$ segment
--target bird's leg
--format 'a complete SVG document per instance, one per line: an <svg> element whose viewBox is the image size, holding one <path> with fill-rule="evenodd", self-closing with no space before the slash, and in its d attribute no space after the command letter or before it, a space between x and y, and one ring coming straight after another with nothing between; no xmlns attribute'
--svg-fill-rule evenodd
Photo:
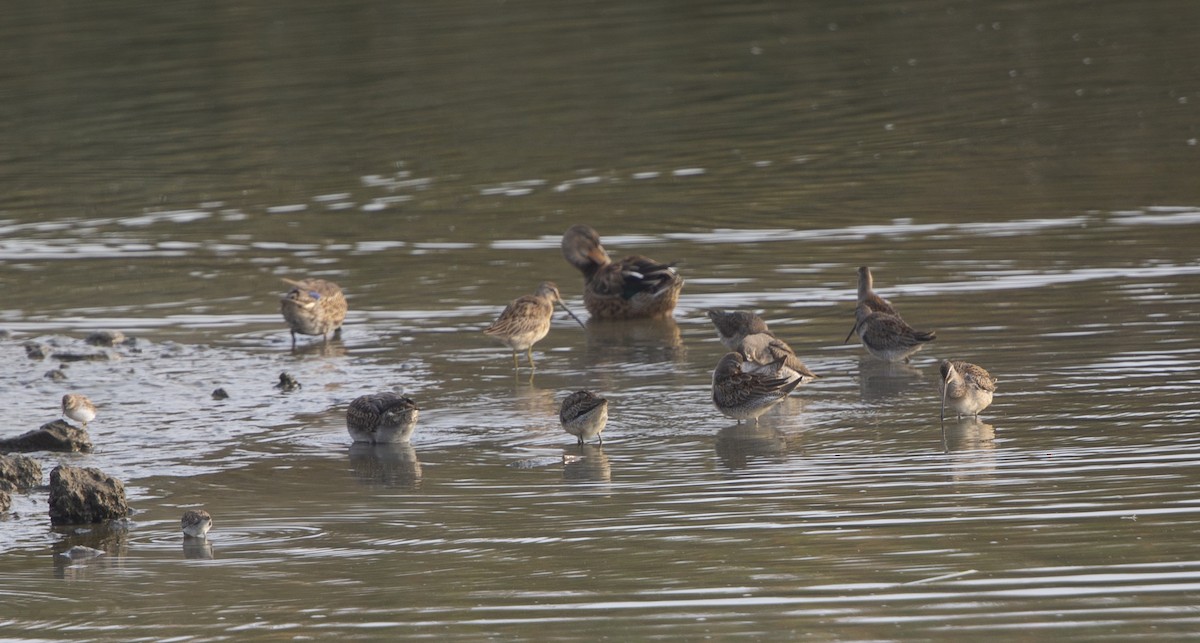
<svg viewBox="0 0 1200 643"><path fill-rule="evenodd" d="M531 347L527 349L527 356L531 369L536 369L532 355L532 349Z"/></svg>
<svg viewBox="0 0 1200 643"><path fill-rule="evenodd" d="M518 354L516 349L513 349L514 369L519 371L519 367Z"/></svg>

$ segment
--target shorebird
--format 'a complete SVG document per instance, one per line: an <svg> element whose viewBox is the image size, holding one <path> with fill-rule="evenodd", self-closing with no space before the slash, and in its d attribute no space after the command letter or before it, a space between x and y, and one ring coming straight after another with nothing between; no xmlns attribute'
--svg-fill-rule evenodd
<svg viewBox="0 0 1200 643"><path fill-rule="evenodd" d="M856 310L856 324L845 339L844 344L857 332L863 345L872 356L888 361L907 361L927 343L936 339L936 331L916 331L896 315L872 311L868 303L861 303Z"/></svg>
<svg viewBox="0 0 1200 643"><path fill-rule="evenodd" d="M605 427L608 417L608 401L589 391L581 390L571 394L563 401L560 412L560 420L564 430L578 438L578 444L582 445L588 440L595 437L599 439L600 444L604 443L601 434Z"/></svg>
<svg viewBox="0 0 1200 643"><path fill-rule="evenodd" d="M549 331L555 302L583 327L584 323L566 307L555 284L551 282L542 282L534 294L522 296L512 301L492 324L482 332L488 335L494 337L513 350L514 368L519 368L518 351L526 351L530 367L534 368L532 353L532 346L545 337Z"/></svg>
<svg viewBox="0 0 1200 643"><path fill-rule="evenodd" d="M344 294L339 286L334 282L321 279L313 279L298 281L283 278L283 281L293 287L281 299L281 312L291 331L292 347L295 347L297 333L308 335L321 335L327 343L332 332L335 336L339 333L348 308Z"/></svg>
<svg viewBox="0 0 1200 643"><path fill-rule="evenodd" d="M802 384L819 377L805 366L788 344L774 335L763 320L756 314L740 311L727 312L713 308L706 313L715 326L721 343L730 350L741 353L745 359L742 369L746 372L801 380Z"/></svg>
<svg viewBox="0 0 1200 643"><path fill-rule="evenodd" d="M189 510L184 513L181 520L181 526L185 537L198 538L205 538L212 525L212 520L211 515L206 511L202 509L198 510Z"/></svg>
<svg viewBox="0 0 1200 643"><path fill-rule="evenodd" d="M95 418L96 414L96 407L87 397L81 394L67 394L63 396L61 404L62 410L62 414L67 418L81 423L83 428L86 429L89 422Z"/></svg>
<svg viewBox="0 0 1200 643"><path fill-rule="evenodd" d="M964 415L971 415L975 417L992 403L997 381L986 370L976 365L961 361L943 360L940 365L941 378L938 384L942 394L941 418L945 419L947 402L958 418Z"/></svg>
<svg viewBox="0 0 1200 643"><path fill-rule="evenodd" d="M595 230L585 225L576 225L565 232L561 244L564 258L582 272L584 277L584 303L591 316L598 319L626 319L667 317L672 314L684 283L671 264L664 264L636 254L614 262L603 247Z"/></svg>
<svg viewBox="0 0 1200 643"><path fill-rule="evenodd" d="M730 352L721 358L713 373L712 398L715 407L724 415L739 421L753 419L757 425L758 417L783 399L801 383L799 379L790 380L786 378L769 376L744 372L742 367L744 359L740 353Z"/></svg>
<svg viewBox="0 0 1200 643"><path fill-rule="evenodd" d="M346 419L348 431L355 443L399 443L408 442L415 429L420 410L412 399L393 393L380 393L360 396L351 402L347 410Z"/></svg>
<svg viewBox="0 0 1200 643"><path fill-rule="evenodd" d="M873 276L868 266L862 266L857 269L858 282L857 304L866 304L874 312L879 312L899 317L899 313L889 301L876 294L873 289Z"/></svg>

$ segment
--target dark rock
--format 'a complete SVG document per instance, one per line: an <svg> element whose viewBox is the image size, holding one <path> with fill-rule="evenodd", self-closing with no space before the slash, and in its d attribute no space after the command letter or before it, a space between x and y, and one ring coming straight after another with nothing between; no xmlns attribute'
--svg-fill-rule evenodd
<svg viewBox="0 0 1200 643"><path fill-rule="evenodd" d="M66 352L57 352L50 355L54 359L63 362L92 361L111 361L118 358L116 354L109 351L83 352L77 352L70 351Z"/></svg>
<svg viewBox="0 0 1200 643"><path fill-rule="evenodd" d="M90 345L97 346L111 347L126 341L126 336L121 331L107 330L92 332L85 338L85 342Z"/></svg>
<svg viewBox="0 0 1200 643"><path fill-rule="evenodd" d="M46 372L44 377L53 381L58 382L64 381L68 379L67 374L60 367Z"/></svg>
<svg viewBox="0 0 1200 643"><path fill-rule="evenodd" d="M122 518L128 515L130 510L122 483L94 468L82 468L60 465L50 472L49 516L53 525L96 523Z"/></svg>
<svg viewBox="0 0 1200 643"><path fill-rule="evenodd" d="M92 444L86 430L72 425L60 419L43 425L38 429L13 438L4 439L0 440L0 452L60 451L65 452L87 452L92 450Z"/></svg>
<svg viewBox="0 0 1200 643"><path fill-rule="evenodd" d="M6 491L0 489L0 513L8 511L11 506L11 498L10 494Z"/></svg>
<svg viewBox="0 0 1200 643"><path fill-rule="evenodd" d="M286 372L282 372L279 377L279 383L275 385L275 388L285 392L293 392L301 389L302 385L290 374Z"/></svg>
<svg viewBox="0 0 1200 643"><path fill-rule="evenodd" d="M44 360L49 356L52 350L50 346L39 342L31 341L25 341L24 346L28 358L35 360Z"/></svg>
<svg viewBox="0 0 1200 643"><path fill-rule="evenodd" d="M222 388L218 388L213 391L211 395L214 400L224 400L229 398L229 394Z"/></svg>
<svg viewBox="0 0 1200 643"><path fill-rule="evenodd" d="M41 481L42 470L40 464L31 458L21 455L6 455L0 454L0 490L13 490L26 489L38 485Z"/></svg>

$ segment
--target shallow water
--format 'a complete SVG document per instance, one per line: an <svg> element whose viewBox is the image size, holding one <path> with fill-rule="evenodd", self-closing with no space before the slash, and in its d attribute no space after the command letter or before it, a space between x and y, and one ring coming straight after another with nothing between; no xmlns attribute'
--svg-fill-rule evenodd
<svg viewBox="0 0 1200 643"><path fill-rule="evenodd" d="M1086 639L1187 638L1198 628L1200 408L1196 402L1200 268L1192 241L1200 221L1197 13L1192 3L1127 4L725 3L356 4L197 8L120 3L93 8L16 8L3 32L6 139L0 149L0 276L9 304L0 314L6 435L53 420L64 391L84 392L99 404L91 455L36 454L46 472L60 462L97 467L125 481L135 513L124 528L51 529L43 489L20 495L0 522L0 637L36 640L291 637L719 638L960 639L965 636ZM559 236L576 221L596 226L610 251L676 261L687 282L674 322L578 325L561 315L535 352L538 370L513 372L509 352L480 333L508 301L551 278L581 315L581 279L560 257ZM710 371L723 351L703 311L712 307L756 309L821 377L753 426L734 426L709 404ZM908 365L883 365L843 340L853 321L854 268L865 263L908 321L939 336ZM277 311L282 277L325 276L344 285L352 308L340 341L303 340L295 352ZM404 390L424 409L411 448L350 447L343 410L356 395ZM945 357L980 363L1000 380L996 401L979 420L939 422L935 363ZM604 445L579 447L557 425L558 402L583 386L612 400ZM137 339L100 361L69 362L63 383L43 377L60 362L26 358L29 339L76 352L93 329L118 329ZM178 517L195 505L215 515L208 546L181 542ZM77 543L107 551L90 561L58 556ZM285 371L304 385L291 394L272 388Z"/></svg>

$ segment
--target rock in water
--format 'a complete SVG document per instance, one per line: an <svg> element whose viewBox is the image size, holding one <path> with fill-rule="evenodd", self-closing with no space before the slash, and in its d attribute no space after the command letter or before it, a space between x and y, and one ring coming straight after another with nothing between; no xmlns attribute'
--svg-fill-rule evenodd
<svg viewBox="0 0 1200 643"><path fill-rule="evenodd" d="M43 451L76 452L88 452L92 450L92 444L86 430L72 425L62 420L56 420L42 426L38 429L13 438L0 439L0 452L20 452Z"/></svg>
<svg viewBox="0 0 1200 643"><path fill-rule="evenodd" d="M126 341L126 336L120 330L104 330L91 333L85 338L85 342L90 345L111 347Z"/></svg>
<svg viewBox="0 0 1200 643"><path fill-rule="evenodd" d="M21 455L6 455L0 454L0 490L11 490L27 489L40 483L42 471L40 464L31 458Z"/></svg>
<svg viewBox="0 0 1200 643"><path fill-rule="evenodd" d="M291 392L302 389L302 386L294 376L286 372L282 372L279 377L279 381L274 387L284 392Z"/></svg>
<svg viewBox="0 0 1200 643"><path fill-rule="evenodd" d="M129 506L127 502L123 484L119 481L94 468L80 468L60 465L50 472L49 516L53 525L96 523L126 517L129 513Z"/></svg>

